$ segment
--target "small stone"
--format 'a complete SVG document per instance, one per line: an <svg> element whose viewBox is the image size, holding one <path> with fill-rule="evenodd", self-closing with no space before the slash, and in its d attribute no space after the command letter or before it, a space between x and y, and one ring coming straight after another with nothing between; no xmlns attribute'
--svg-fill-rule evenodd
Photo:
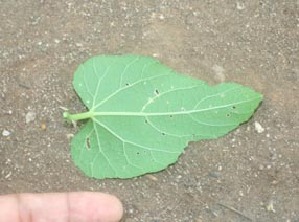
<svg viewBox="0 0 299 222"><path fill-rule="evenodd" d="M78 47L83 47L83 44L81 43L76 43L74 44Z"/></svg>
<svg viewBox="0 0 299 222"><path fill-rule="evenodd" d="M159 58L160 56L160 54L158 53L154 53L151 55L155 58Z"/></svg>
<svg viewBox="0 0 299 222"><path fill-rule="evenodd" d="M236 6L238 10L242 10L245 9L245 4L240 2L239 3L238 1Z"/></svg>
<svg viewBox="0 0 299 222"><path fill-rule="evenodd" d="M36 117L36 113L34 112L29 111L26 115L25 118L25 123L28 124L33 121Z"/></svg>
<svg viewBox="0 0 299 222"><path fill-rule="evenodd" d="M44 123L42 123L40 127L41 127L42 130L46 130L47 129L47 125Z"/></svg>
<svg viewBox="0 0 299 222"><path fill-rule="evenodd" d="M209 176L217 179L218 178L220 178L222 176L221 172L213 171L209 173Z"/></svg>
<svg viewBox="0 0 299 222"><path fill-rule="evenodd" d="M243 197L244 196L244 192L243 191L239 191L239 196Z"/></svg>
<svg viewBox="0 0 299 222"><path fill-rule="evenodd" d="M259 133L263 133L264 132L264 128L256 121L254 122L255 130Z"/></svg>
<svg viewBox="0 0 299 222"><path fill-rule="evenodd" d="M273 213L276 213L276 210L274 209L274 205L272 200L270 200L267 206L266 205L267 210Z"/></svg>
<svg viewBox="0 0 299 222"><path fill-rule="evenodd" d="M9 172L5 177L5 179L8 179L11 175L13 173Z"/></svg>
<svg viewBox="0 0 299 222"><path fill-rule="evenodd" d="M158 178L150 174L144 176L148 177L147 178L153 181L158 181Z"/></svg>
<svg viewBox="0 0 299 222"><path fill-rule="evenodd" d="M224 82L225 80L225 76L224 71L225 71L223 67L218 65L214 65L212 68L212 70L213 70L215 74L214 76L214 80L218 82Z"/></svg>
<svg viewBox="0 0 299 222"><path fill-rule="evenodd" d="M9 110L8 109L7 114L11 115L13 113L11 112L13 111Z"/></svg>
<svg viewBox="0 0 299 222"><path fill-rule="evenodd" d="M67 139L70 139L74 137L74 134L66 134Z"/></svg>
<svg viewBox="0 0 299 222"><path fill-rule="evenodd" d="M264 165L262 164L260 164L258 168L259 168L260 171L264 170Z"/></svg>
<svg viewBox="0 0 299 222"><path fill-rule="evenodd" d="M217 168L218 171L222 171L223 168L220 164Z"/></svg>
<svg viewBox="0 0 299 222"><path fill-rule="evenodd" d="M160 20L164 20L165 19L164 15L160 15L159 18Z"/></svg>
<svg viewBox="0 0 299 222"><path fill-rule="evenodd" d="M10 135L11 133L7 130L3 130L2 132L2 136L5 136L6 137Z"/></svg>

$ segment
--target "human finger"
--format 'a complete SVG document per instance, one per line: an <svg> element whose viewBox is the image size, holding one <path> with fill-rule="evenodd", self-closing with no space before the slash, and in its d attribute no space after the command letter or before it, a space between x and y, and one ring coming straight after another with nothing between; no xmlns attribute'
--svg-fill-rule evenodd
<svg viewBox="0 0 299 222"><path fill-rule="evenodd" d="M0 221L23 222L37 222L41 221L70 222L116 222L121 219L123 212L122 204L117 198L111 195L101 193L81 192L77 192L73 193L58 193L36 194L16 194L0 196Z"/></svg>

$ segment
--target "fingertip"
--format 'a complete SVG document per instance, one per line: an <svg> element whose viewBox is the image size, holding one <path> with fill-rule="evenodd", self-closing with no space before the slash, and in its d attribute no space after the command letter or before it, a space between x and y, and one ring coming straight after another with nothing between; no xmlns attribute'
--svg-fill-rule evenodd
<svg viewBox="0 0 299 222"><path fill-rule="evenodd" d="M115 217L113 221L113 222L117 222L121 220L123 217L124 210L123 207L122 202L116 197L112 195L108 195L111 197L109 197L111 202L110 205L111 203L111 211L115 212L114 213L114 217Z"/></svg>
<svg viewBox="0 0 299 222"><path fill-rule="evenodd" d="M95 192L81 192L77 193L69 193L69 197L71 204L71 215L75 212L81 214L88 214L93 219L101 218L103 221L112 222L117 222L121 220L123 216L123 206L120 200L116 197L112 195L108 194L101 193ZM81 211L84 209L84 212Z"/></svg>

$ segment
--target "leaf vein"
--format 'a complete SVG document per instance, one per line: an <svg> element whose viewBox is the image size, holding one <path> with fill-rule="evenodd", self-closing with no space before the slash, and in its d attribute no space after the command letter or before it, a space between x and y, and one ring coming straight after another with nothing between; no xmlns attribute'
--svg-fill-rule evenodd
<svg viewBox="0 0 299 222"><path fill-rule="evenodd" d="M92 107L92 110L95 110L102 105L107 102L114 96L120 92L124 90L132 87L140 83L145 81L150 80L163 76L167 76L169 74L161 74L163 75L158 75L152 76L148 78L140 80L135 82L129 86L124 87L120 88L113 93L109 95L98 104L96 106Z"/></svg>
<svg viewBox="0 0 299 222"><path fill-rule="evenodd" d="M139 56L135 58L129 63L127 64L126 65L123 70L121 74L120 73L120 78L119 87L120 89L123 84L122 82L123 80L123 76L129 67L131 66L140 59L140 56Z"/></svg>
<svg viewBox="0 0 299 222"><path fill-rule="evenodd" d="M97 74L97 70L94 64L94 59L93 62L93 69L96 76L98 82L97 85L95 93L93 97L93 103L92 105L94 108L96 100L98 93L98 91L100 87L101 83L103 79L107 74L111 66L108 66L105 71L103 75L102 74L101 78L98 78Z"/></svg>
<svg viewBox="0 0 299 222"><path fill-rule="evenodd" d="M129 143L133 145L141 148L147 150L151 151L155 151L167 153L179 153L177 152L172 152L158 149L144 146L140 145L135 142L128 140L123 139L120 135L115 132L107 126L101 123L100 122L99 120L95 119L93 120L102 127L104 128L117 138L121 141L127 143Z"/></svg>
<svg viewBox="0 0 299 222"><path fill-rule="evenodd" d="M85 93L86 91L92 99L93 97L93 96L89 88L86 80L86 75L87 77L85 70L85 65L82 64L83 72L83 80L86 87Z"/></svg>
<svg viewBox="0 0 299 222"><path fill-rule="evenodd" d="M94 122L93 126L94 130L95 130L97 142L98 144L98 149L99 151L104 157L107 161L111 168L114 172L116 175L117 173L115 172L117 172L114 168L109 159L106 155L102 150L101 145L99 138L99 134L97 130L97 128Z"/></svg>
<svg viewBox="0 0 299 222"><path fill-rule="evenodd" d="M147 122L151 127L157 131L162 134L165 133L163 134L167 135L180 138L191 136L187 134L184 135L172 134L162 130L157 127L146 115L145 119L146 117Z"/></svg>
<svg viewBox="0 0 299 222"><path fill-rule="evenodd" d="M159 98L169 93L177 91L191 89L196 88L200 85L195 85L193 86L185 87L172 89L161 93L160 94L155 96L154 98L153 96L153 101L150 101L145 104L140 111L140 112L144 111L144 108L145 110L147 106L151 104L154 104L155 99L158 98Z"/></svg>
<svg viewBox="0 0 299 222"><path fill-rule="evenodd" d="M207 99L218 96L219 95L224 94L237 88L239 87L233 87L233 88L226 90L222 92L217 93L212 95L207 96L201 99L193 108L194 109L198 108L199 105Z"/></svg>
<svg viewBox="0 0 299 222"><path fill-rule="evenodd" d="M236 124L219 124L217 125L209 124L205 122L201 121L196 118L191 115L193 114L188 114L189 117L193 120L200 125L202 125L214 127L226 127L233 126Z"/></svg>

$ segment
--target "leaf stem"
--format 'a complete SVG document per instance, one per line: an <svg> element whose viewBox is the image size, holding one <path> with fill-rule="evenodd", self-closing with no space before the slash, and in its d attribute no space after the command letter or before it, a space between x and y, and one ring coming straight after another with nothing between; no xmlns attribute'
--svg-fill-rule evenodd
<svg viewBox="0 0 299 222"><path fill-rule="evenodd" d="M90 118L94 116L94 112L90 111L87 111L89 112L85 112L76 114L70 114L69 112L65 112L63 113L63 117L68 119L71 120L80 120Z"/></svg>

